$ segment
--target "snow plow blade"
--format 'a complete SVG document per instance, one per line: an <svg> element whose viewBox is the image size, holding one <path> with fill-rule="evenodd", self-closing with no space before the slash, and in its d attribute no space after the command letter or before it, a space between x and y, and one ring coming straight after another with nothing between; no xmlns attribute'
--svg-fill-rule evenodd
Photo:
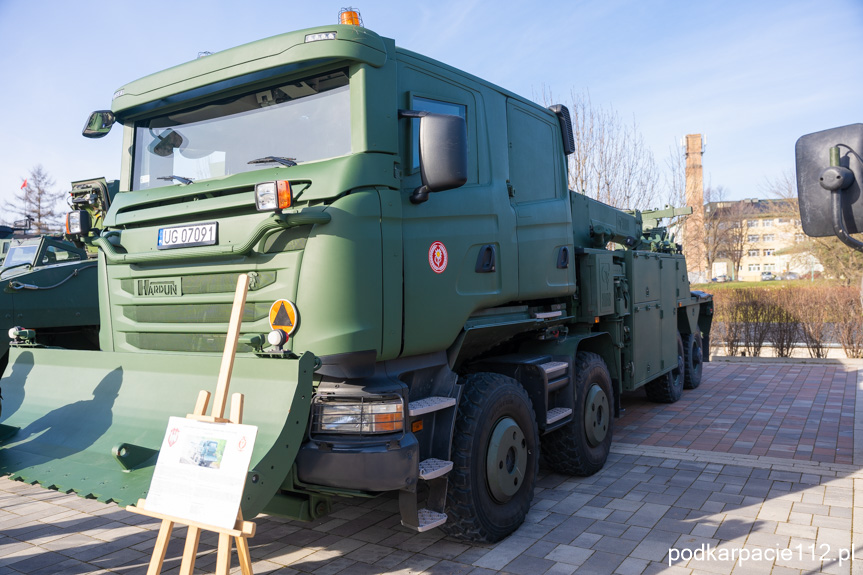
<svg viewBox="0 0 863 575"><path fill-rule="evenodd" d="M129 505L146 496L157 456L170 416L185 416L193 411L199 390L215 391L221 357L172 354L141 354L18 347L10 350L9 364L0 384L3 400L0 415L0 475L103 501ZM259 427L243 499L243 515L252 518L273 498L289 472L305 435L311 400L315 357L310 352L294 360L236 356L229 392L245 394L243 423Z"/></svg>

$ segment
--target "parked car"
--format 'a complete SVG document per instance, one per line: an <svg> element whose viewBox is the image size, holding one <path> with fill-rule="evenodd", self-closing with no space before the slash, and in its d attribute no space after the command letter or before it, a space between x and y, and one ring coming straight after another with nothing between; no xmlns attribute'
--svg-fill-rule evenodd
<svg viewBox="0 0 863 575"><path fill-rule="evenodd" d="M761 281L770 281L778 279L778 276L775 275L771 272L767 271L761 273Z"/></svg>
<svg viewBox="0 0 863 575"><path fill-rule="evenodd" d="M787 272L783 274L782 273L781 279L784 280L796 280L800 279L800 277L798 273L794 272Z"/></svg>
<svg viewBox="0 0 863 575"><path fill-rule="evenodd" d="M730 281L730 280L726 274L722 274L715 277L711 279L711 282L718 283L722 283Z"/></svg>

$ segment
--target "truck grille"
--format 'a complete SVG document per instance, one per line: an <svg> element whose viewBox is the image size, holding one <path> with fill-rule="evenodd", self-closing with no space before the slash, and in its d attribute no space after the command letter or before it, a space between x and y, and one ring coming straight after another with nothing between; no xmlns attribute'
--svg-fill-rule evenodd
<svg viewBox="0 0 863 575"><path fill-rule="evenodd" d="M227 323L230 319L232 304L175 304L168 305L128 306L123 309L124 315L131 320L140 323ZM243 323L256 321L268 316L270 304L266 303L251 303L247 302L244 308L243 317Z"/></svg>
<svg viewBox="0 0 863 575"><path fill-rule="evenodd" d="M120 338L118 342L121 348L152 351L220 353L224 348L234 293L239 272L227 273L169 276L180 280L181 294L171 297L143 297L136 294L136 283L139 279L122 278L117 281L120 289L114 292L111 305L119 314L115 313L115 328ZM268 320L269 310L275 298L273 292L277 278L277 271L254 271L250 274L250 287L243 313L242 333L267 333L270 329ZM254 352L253 347L239 343L237 352ZM161 273L148 277L153 282L159 282ZM291 274L286 274L289 282Z"/></svg>
<svg viewBox="0 0 863 575"><path fill-rule="evenodd" d="M233 293L236 288L239 273L223 273L221 274L191 275L181 276L183 295L199 294ZM276 271L262 271L250 273L250 292L273 284L276 280ZM131 295L135 294L135 279L122 279L120 283L122 290Z"/></svg>
<svg viewBox="0 0 863 575"><path fill-rule="evenodd" d="M196 352L211 352L216 353L223 352L226 338L226 334L205 334L147 333L134 332L125 334L127 343L139 349L157 351ZM237 347L237 352L251 352L255 350L250 346L239 343Z"/></svg>

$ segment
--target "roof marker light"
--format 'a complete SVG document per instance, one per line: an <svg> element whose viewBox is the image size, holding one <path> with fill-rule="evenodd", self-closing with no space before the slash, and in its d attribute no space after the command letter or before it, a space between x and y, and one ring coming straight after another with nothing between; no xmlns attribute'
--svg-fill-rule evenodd
<svg viewBox="0 0 863 575"><path fill-rule="evenodd" d="M339 24L346 25L351 25L363 27L363 23L358 9L351 7L342 8L339 13Z"/></svg>
<svg viewBox="0 0 863 575"><path fill-rule="evenodd" d="M305 41L306 43L324 40L336 40L336 32L324 32L322 33L309 34L305 36Z"/></svg>

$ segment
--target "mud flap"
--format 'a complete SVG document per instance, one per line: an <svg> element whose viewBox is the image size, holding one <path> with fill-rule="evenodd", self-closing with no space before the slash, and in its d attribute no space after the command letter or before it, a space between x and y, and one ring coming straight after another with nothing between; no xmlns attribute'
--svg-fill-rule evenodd
<svg viewBox="0 0 863 575"><path fill-rule="evenodd" d="M12 348L9 363L1 383L4 398L0 420L0 474L66 492L73 491L85 497L127 505L146 497L157 454L170 416L184 416L193 410L199 389L215 391L221 357L182 354L140 354L36 348ZM297 359L271 359L237 356L229 392L245 394L244 423L259 427L244 495L243 516L253 518L271 499L290 471L306 432L312 393L314 355L307 353Z"/></svg>

